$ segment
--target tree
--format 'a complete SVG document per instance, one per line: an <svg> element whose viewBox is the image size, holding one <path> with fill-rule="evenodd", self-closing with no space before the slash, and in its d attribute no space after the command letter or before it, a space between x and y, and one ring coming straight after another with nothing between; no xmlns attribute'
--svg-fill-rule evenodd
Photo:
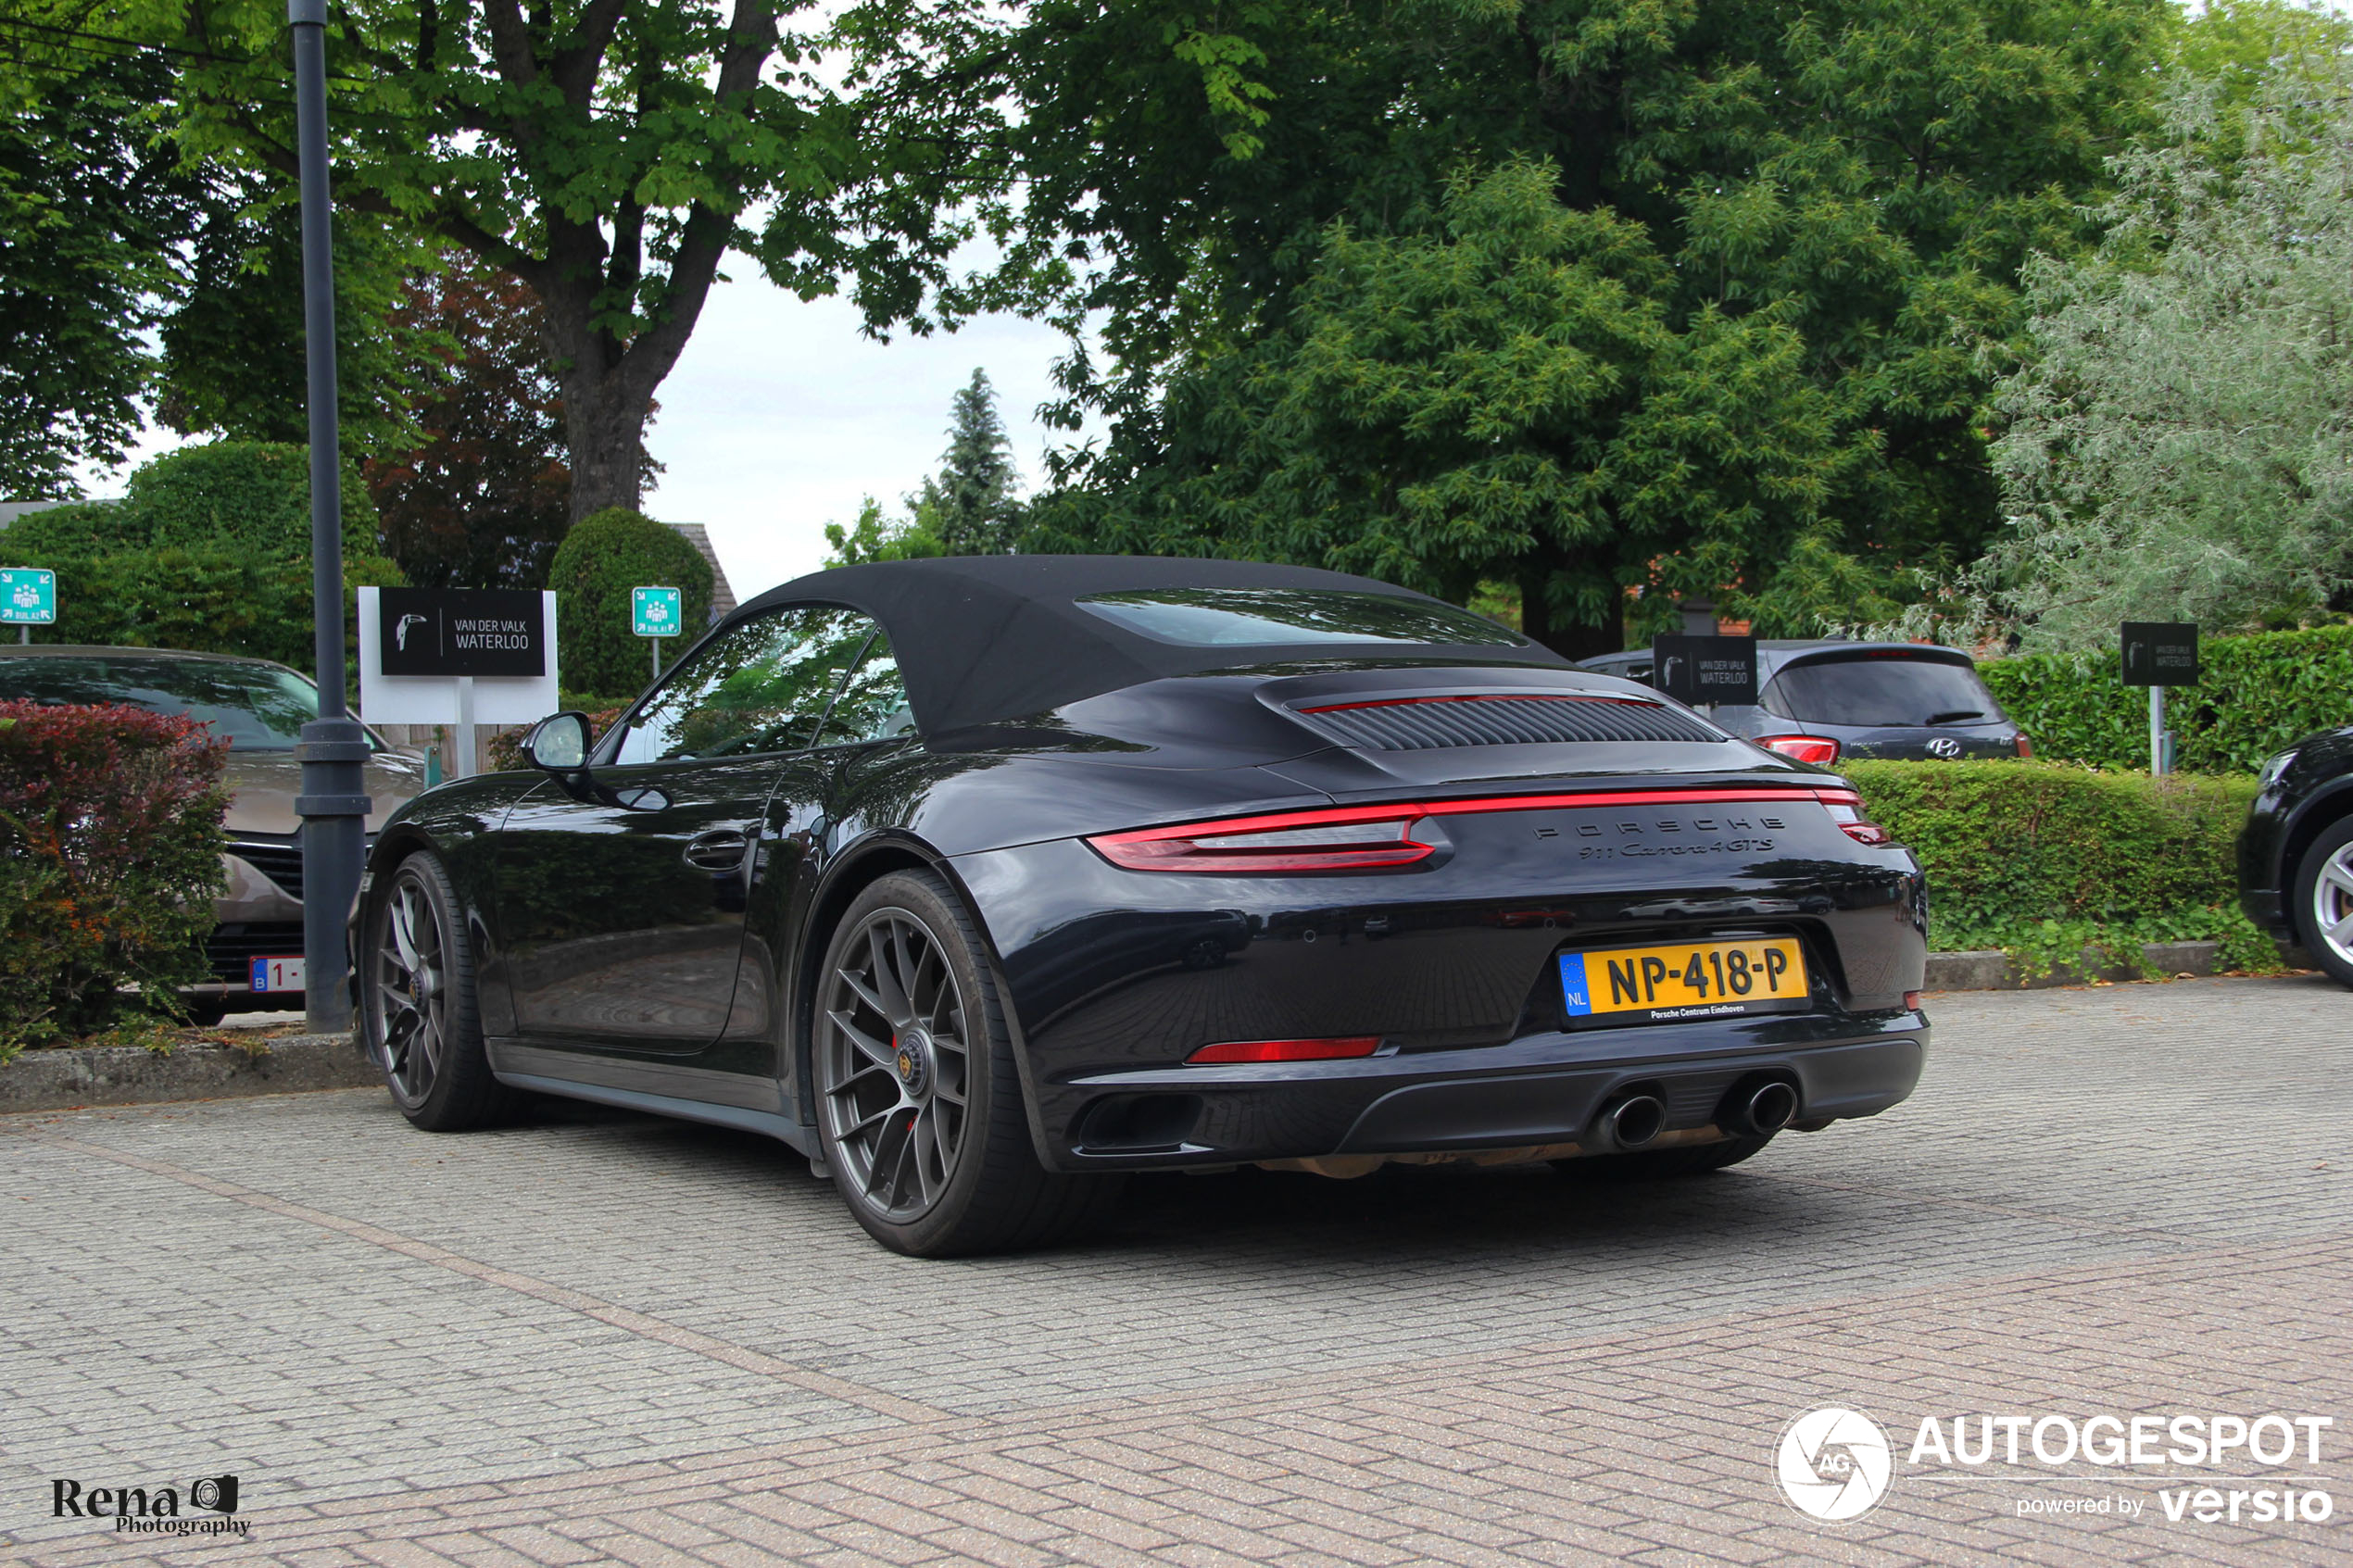
<svg viewBox="0 0 2353 1568"><path fill-rule="evenodd" d="M182 296L161 323L157 411L161 423L184 434L215 434L240 441L300 445L308 442L306 355L298 212L291 199L249 178L221 182L188 244ZM419 433L410 409L426 384L434 346L429 327L402 316L396 308L412 277L433 266L434 255L380 219L344 212L333 227L340 439L346 455L359 458L415 444Z"/></svg>
<svg viewBox="0 0 2353 1568"><path fill-rule="evenodd" d="M0 85L0 497L60 498L72 495L71 470L78 462L117 462L143 426L137 401L150 372L150 358L141 337L175 287L170 253L197 198L195 185L142 128L139 115L163 92L169 74L158 60L44 53L13 34L14 69Z"/></svg>
<svg viewBox="0 0 2353 1568"><path fill-rule="evenodd" d="M926 479L919 494L908 499L919 528L937 544L938 555L1000 554L1009 552L1023 525L1023 509L1016 494L1018 476L994 391L983 369L975 368L971 382L953 396L949 445L939 474Z"/></svg>
<svg viewBox="0 0 2353 1568"><path fill-rule="evenodd" d="M2031 646L2094 646L2108 641L2120 620L2186 620L2218 632L2294 622L2353 606L2353 65L2341 53L2324 64L2271 75L2239 116L2225 114L2216 83L2177 82L2169 138L2118 160L2119 190L2100 213L2107 231L2097 252L2072 264L2046 258L2029 270L2030 357L2000 390L2010 429L1995 450L2009 528L1968 581L1972 605L2012 622Z"/></svg>
<svg viewBox="0 0 2353 1568"><path fill-rule="evenodd" d="M1004 37L979 37L935 84L1011 100L996 142L1019 175L1011 267L992 285L1095 336L1063 365L1065 426L1092 410L1111 424L1104 445L1063 459L1050 517L1059 539L1277 553L1306 560L1419 562L1463 593L1474 569L1521 583L1560 648L1616 646L1626 592L1655 616L1666 587L1707 582L1736 608L1789 603L1773 580L1806 540L1894 578L1905 565L1971 557L1995 523L1977 344L2020 329L2017 270L2030 253L2082 243L2079 202L2100 187L2103 157L2148 120L2149 78L2173 23L2162 0L1858 0L1707 6L1644 0L1531 0L1491 8L1262 1L1210 16L1116 0L1034 0ZM1565 342L1603 320L1580 309L1551 337L1511 270L1526 259L1542 294L1563 266L1625 299L1624 337ZM1403 302L1444 272L1469 321L1382 320L1371 301ZM1591 251L1572 257L1528 204L1541 198L1590 228ZM1777 406L1728 406L1710 383L1735 370ZM1400 508L1378 542L1363 535L1393 469ZM1355 409L1311 408L1317 378L1365 394ZM1446 395L1432 370L1447 356L1485 391ZM1651 568L1649 551L1681 537L1696 553ZM1609 385L1567 375L1573 345ZM1373 383L1394 370L1394 400L1375 409ZM1255 432L1253 419L1282 408L1282 430Z"/></svg>
<svg viewBox="0 0 2353 1568"><path fill-rule="evenodd" d="M774 0L578 0L525 8L513 0L358 0L339 11L329 39L338 201L354 209L394 216L522 281L540 304L544 361L561 391L573 483L572 516L639 504L644 483L642 432L658 388L679 359L730 247L754 248L773 278L810 295L832 291L844 269L882 278L864 296L879 321L895 307L890 291L916 258L952 250L964 230L924 208L855 202L863 172L894 158L927 156L918 115L890 132L862 133L851 104L814 77L815 40L782 31ZM195 150L293 177L296 168L281 8L261 0L117 0L108 11L193 54L182 73L182 134Z"/></svg>
<svg viewBox="0 0 2353 1568"><path fill-rule="evenodd" d="M921 515L900 520L887 519L875 497L865 496L855 522L848 527L829 521L823 529L831 552L823 564L826 569L877 561L938 558L949 553L928 528Z"/></svg>
<svg viewBox="0 0 2353 1568"><path fill-rule="evenodd" d="M559 388L538 359L539 311L525 285L457 255L437 270L415 275L393 319L395 326L439 347L415 416L422 438L411 449L384 452L363 464L368 488L382 516L387 551L419 585L544 587L551 559L570 523L571 482Z"/></svg>
<svg viewBox="0 0 2353 1568"><path fill-rule="evenodd" d="M632 589L637 586L675 586L682 590L682 634L688 641L708 625L713 581L710 564L678 532L635 511L612 508L575 522L555 552L547 583L558 595L561 673L566 690L610 696L635 693L645 687L650 660L646 642L632 632ZM668 652L673 659L685 641L673 641Z"/></svg>

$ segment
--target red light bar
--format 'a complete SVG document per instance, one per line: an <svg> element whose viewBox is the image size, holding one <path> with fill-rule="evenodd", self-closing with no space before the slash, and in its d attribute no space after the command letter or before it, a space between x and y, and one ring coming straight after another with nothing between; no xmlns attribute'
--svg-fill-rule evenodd
<svg viewBox="0 0 2353 1568"><path fill-rule="evenodd" d="M1655 700L1632 695L1604 693L1523 692L1397 697L1332 704L1295 709L1302 715L1376 708L1440 703L1539 700L1597 701L1655 707L1662 706Z"/></svg>
<svg viewBox="0 0 2353 1568"><path fill-rule="evenodd" d="M1849 822L1860 822L1860 797L1853 788L1745 786L1604 791L1526 797L1494 797L1309 809L1137 830L1088 837L1084 842L1115 865L1143 871L1274 874L1393 868L1428 859L1445 841L1431 818L1547 809L1705 804L1780 805L1816 802L1848 813L1841 824L1858 838Z"/></svg>
<svg viewBox="0 0 2353 1568"><path fill-rule="evenodd" d="M1186 1059L1190 1064L1227 1064L1315 1060L1370 1057L1381 1043L1378 1036L1341 1037L1227 1042L1205 1046Z"/></svg>
<svg viewBox="0 0 2353 1568"><path fill-rule="evenodd" d="M1772 735L1759 738L1755 744L1774 752L1811 765L1825 766L1836 761L1840 751L1839 742L1834 738L1802 735Z"/></svg>

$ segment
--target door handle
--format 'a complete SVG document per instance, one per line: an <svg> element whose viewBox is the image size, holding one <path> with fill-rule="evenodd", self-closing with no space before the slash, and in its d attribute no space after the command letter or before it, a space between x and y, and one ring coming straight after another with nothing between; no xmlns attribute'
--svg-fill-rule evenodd
<svg viewBox="0 0 2353 1568"><path fill-rule="evenodd" d="M741 868L750 846L749 836L739 829L722 829L704 833L688 841L683 852L685 862L698 869L716 872L735 872Z"/></svg>

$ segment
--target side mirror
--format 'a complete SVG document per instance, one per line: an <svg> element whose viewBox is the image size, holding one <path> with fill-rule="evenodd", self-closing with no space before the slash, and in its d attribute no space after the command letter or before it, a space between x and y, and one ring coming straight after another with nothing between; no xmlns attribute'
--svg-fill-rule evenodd
<svg viewBox="0 0 2353 1568"><path fill-rule="evenodd" d="M585 767L590 746L588 721L585 713L568 710L539 721L529 734L524 749L533 766L553 772L577 772Z"/></svg>

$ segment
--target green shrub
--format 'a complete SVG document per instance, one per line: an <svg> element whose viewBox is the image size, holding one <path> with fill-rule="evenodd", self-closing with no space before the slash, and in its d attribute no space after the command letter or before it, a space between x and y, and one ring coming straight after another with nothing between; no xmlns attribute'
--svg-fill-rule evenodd
<svg viewBox="0 0 2353 1568"><path fill-rule="evenodd" d="M61 708L0 702L0 1061L27 1045L80 1037L111 1023L129 1000L123 988L134 985L169 1010L177 987L209 978L200 942L214 923L211 901L223 885L220 825L229 797L220 780L228 744L208 738L195 722L126 707Z"/></svg>
<svg viewBox="0 0 2353 1568"><path fill-rule="evenodd" d="M664 665L670 664L708 621L713 582L709 563L678 532L638 513L617 508L595 513L574 524L557 550L547 583L559 596L560 671L566 686L585 691L638 693L651 676L647 641L632 633L632 590L637 586L673 586L682 590L685 637L663 641Z"/></svg>
<svg viewBox="0 0 2353 1568"><path fill-rule="evenodd" d="M1869 813L1918 856L1930 884L1931 947L1942 951L2004 947L2039 968L2095 947L2119 962L2138 963L2143 942L2221 940L2229 968L2276 969L2277 953L2237 909L2234 845L2256 790L2254 779L2110 773L2065 763L1995 761L1945 763L1854 761L1840 768L1864 793Z"/></svg>
<svg viewBox="0 0 2353 1568"><path fill-rule="evenodd" d="M307 458L303 447L251 443L218 443L166 454L136 471L122 502L83 503L26 514L0 536L10 560L57 571L60 620L40 640L238 654L271 659L308 670L312 662L312 606ZM404 582L396 565L377 553L376 518L356 474L346 473L343 490L346 604L356 586ZM346 617L346 645L356 652L356 617Z"/></svg>
<svg viewBox="0 0 2353 1568"><path fill-rule="evenodd" d="M2331 626L2308 630L2203 639L2199 684L2168 691L2168 724L2176 736L2178 767L2195 772L2254 771L2269 757L2307 734L2353 722L2353 626ZM2145 769L2149 765L2146 690L2121 684L2120 651L2036 655L1983 661L1979 670L1995 696L2032 739L2038 756L2103 766Z"/></svg>

